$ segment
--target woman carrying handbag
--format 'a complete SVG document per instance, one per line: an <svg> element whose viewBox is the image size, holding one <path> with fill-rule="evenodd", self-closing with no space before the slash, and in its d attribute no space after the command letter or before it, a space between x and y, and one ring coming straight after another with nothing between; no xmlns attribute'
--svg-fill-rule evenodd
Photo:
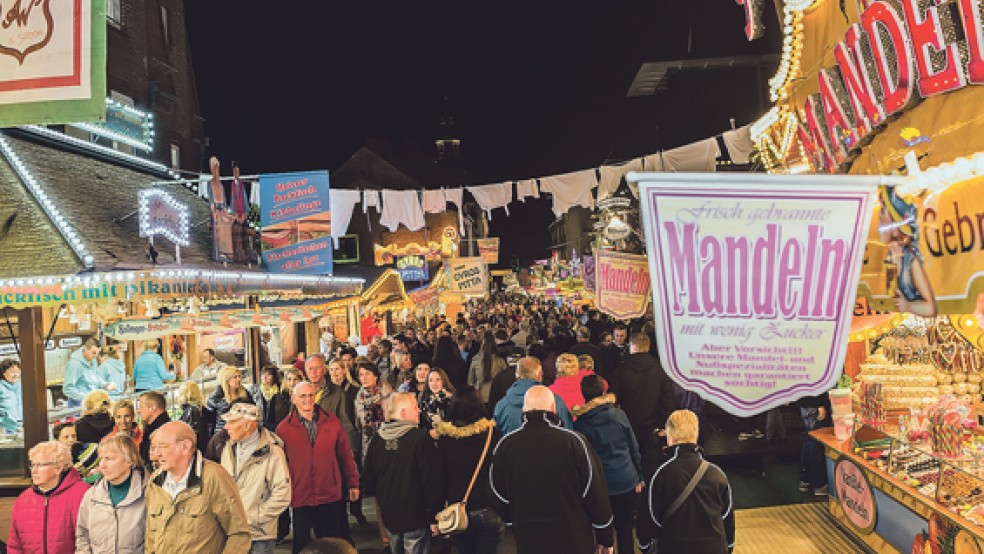
<svg viewBox="0 0 984 554"><path fill-rule="evenodd" d="M460 554L495 554L505 529L505 524L492 508L488 498L489 466L492 458L491 451L503 435L495 428L494 422L486 418L484 402L477 388L467 386L456 392L446 421L436 426L438 458L440 464L439 477L442 497L449 507L442 511L438 516L439 529L452 537ZM454 505L461 503L463 508Z"/></svg>

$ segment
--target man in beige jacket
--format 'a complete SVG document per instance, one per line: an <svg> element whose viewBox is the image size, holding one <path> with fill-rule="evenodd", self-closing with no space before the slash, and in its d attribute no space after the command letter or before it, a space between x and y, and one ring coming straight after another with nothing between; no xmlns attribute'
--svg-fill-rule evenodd
<svg viewBox="0 0 984 554"><path fill-rule="evenodd" d="M292 492L289 472L281 440L274 434L259 426L261 415L259 407L248 401L236 401L223 417L230 440L222 451L221 464L234 478L247 513L252 541L250 554L273 554L276 541L279 515L289 506Z"/></svg>
<svg viewBox="0 0 984 554"><path fill-rule="evenodd" d="M198 554L242 554L249 551L251 543L249 526L244 508L236 485L231 476L220 465L205 459L196 448L196 436L191 427L182 422L170 422L161 427L151 436L143 439L151 441L151 450L160 470L148 485L146 493L147 517L147 528L145 540L146 554L171 554L181 552L194 552Z"/></svg>

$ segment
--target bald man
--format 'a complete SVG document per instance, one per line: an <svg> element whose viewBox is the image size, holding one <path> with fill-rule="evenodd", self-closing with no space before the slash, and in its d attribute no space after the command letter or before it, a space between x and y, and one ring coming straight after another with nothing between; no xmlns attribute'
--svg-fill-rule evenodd
<svg viewBox="0 0 984 554"><path fill-rule="evenodd" d="M612 514L602 466L592 447L582 435L564 428L555 411L564 404L550 390L541 385L534 385L527 390L523 397L522 423L519 429L500 440L494 450L490 476L493 506L503 519L513 525L518 554L546 554L553 553L590 554L600 550L608 554L613 552Z"/></svg>
<svg viewBox="0 0 984 554"><path fill-rule="evenodd" d="M190 426L180 421L166 423L144 440L150 440L152 456L158 461L160 471L146 488L147 522L145 542L147 554L166 554L177 552L238 554L250 551L251 541L248 520L236 485L229 473L218 464L203 458L196 448L197 436Z"/></svg>

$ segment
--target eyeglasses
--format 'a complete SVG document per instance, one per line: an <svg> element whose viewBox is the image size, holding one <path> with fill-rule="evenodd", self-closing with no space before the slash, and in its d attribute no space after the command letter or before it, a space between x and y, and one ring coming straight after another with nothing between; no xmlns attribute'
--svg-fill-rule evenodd
<svg viewBox="0 0 984 554"><path fill-rule="evenodd" d="M47 467L54 467L58 465L58 462L50 461L52 462L31 463L29 467L31 470L40 469Z"/></svg>
<svg viewBox="0 0 984 554"><path fill-rule="evenodd" d="M168 449L176 443L151 443L150 450L155 451L159 451Z"/></svg>

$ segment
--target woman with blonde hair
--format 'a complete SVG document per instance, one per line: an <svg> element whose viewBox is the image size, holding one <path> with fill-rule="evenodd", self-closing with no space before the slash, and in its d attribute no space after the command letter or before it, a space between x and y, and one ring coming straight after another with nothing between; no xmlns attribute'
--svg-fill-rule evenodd
<svg viewBox="0 0 984 554"><path fill-rule="evenodd" d="M204 413L204 398L199 384L194 381L185 381L179 389L176 399L181 409L180 421L187 423L195 432L197 439L197 447L200 451L204 451L210 438L207 420Z"/></svg>
<svg viewBox="0 0 984 554"><path fill-rule="evenodd" d="M72 466L72 457L68 447L56 441L46 441L33 446L28 452L33 486L22 492L13 504L7 549L12 553L74 554L76 550L76 526L80 505L89 487Z"/></svg>
<svg viewBox="0 0 984 554"><path fill-rule="evenodd" d="M120 400L112 407L112 415L115 426L112 431L102 439L104 441L116 436L121 435L129 437L139 449L143 436L143 431L140 425L136 425L135 412L135 407L132 401L128 400Z"/></svg>
<svg viewBox="0 0 984 554"><path fill-rule="evenodd" d="M99 447L99 469L103 476L102 480L86 492L79 509L76 530L76 552L88 554L114 553L133 554L144 552L144 541L146 510L144 492L148 481L137 446L128 436L120 434L105 440Z"/></svg>
<svg viewBox="0 0 984 554"><path fill-rule="evenodd" d="M149 390L158 390L163 389L166 381L175 379L175 374L167 371L163 358L157 353L158 345L157 339L149 339L144 346L144 350L134 362L133 369L134 388L137 393Z"/></svg>
<svg viewBox="0 0 984 554"><path fill-rule="evenodd" d="M554 382L548 388L563 399L566 406L572 411L574 407L582 405L585 401L581 391L581 382L587 375L594 375L593 370L582 367L577 356L569 353L557 355L556 364L557 376ZM607 392L608 386L606 381L603 389Z"/></svg>
<svg viewBox="0 0 984 554"><path fill-rule="evenodd" d="M219 371L218 377L219 385L209 397L206 406L210 415L208 419L214 419L214 427L210 434L214 436L224 429L225 421L221 416L228 412L233 401L244 399L253 402L253 398L243 386L240 368L228 366Z"/></svg>
<svg viewBox="0 0 984 554"><path fill-rule="evenodd" d="M84 443L98 443L113 430L114 423L110 413L111 402L108 393L101 389L88 393L83 400L83 415L76 423L77 441Z"/></svg>

